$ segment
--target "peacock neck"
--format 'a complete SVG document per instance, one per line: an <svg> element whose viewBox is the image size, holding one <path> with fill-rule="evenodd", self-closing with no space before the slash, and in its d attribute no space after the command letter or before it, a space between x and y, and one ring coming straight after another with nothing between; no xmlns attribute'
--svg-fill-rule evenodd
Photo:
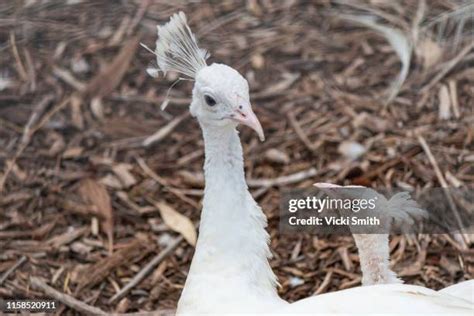
<svg viewBox="0 0 474 316"><path fill-rule="evenodd" d="M248 192L245 177L243 161L243 154L238 132L233 125L223 126L218 127L201 124L204 139L205 149L205 159L204 168L206 184L206 190L210 190L227 183L226 187L233 190L234 192L242 194Z"/></svg>
<svg viewBox="0 0 474 316"><path fill-rule="evenodd" d="M193 288L197 291L201 288L199 284L204 282L209 289L214 286L220 290L222 297L236 295L236 291L245 296L264 296L277 298L276 287L276 278L269 264L268 259L271 255L268 245L269 236L265 229L266 225L266 217L253 199L248 190L245 178L242 149L238 133L234 126L217 127L201 124L205 145L205 191L198 240L190 271L183 296Z"/></svg>

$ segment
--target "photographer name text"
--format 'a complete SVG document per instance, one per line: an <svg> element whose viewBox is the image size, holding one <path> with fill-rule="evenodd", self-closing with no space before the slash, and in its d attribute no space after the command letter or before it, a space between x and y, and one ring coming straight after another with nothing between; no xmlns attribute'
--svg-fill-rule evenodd
<svg viewBox="0 0 474 316"><path fill-rule="evenodd" d="M355 216L340 217L336 216L324 217L325 218L318 217L300 218L293 216L289 217L288 221L291 226L354 226L380 226L380 219L374 216L370 217L362 218Z"/></svg>

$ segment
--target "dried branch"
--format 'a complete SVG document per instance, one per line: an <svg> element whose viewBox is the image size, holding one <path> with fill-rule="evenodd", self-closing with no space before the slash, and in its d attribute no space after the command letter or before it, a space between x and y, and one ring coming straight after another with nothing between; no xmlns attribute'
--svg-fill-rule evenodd
<svg viewBox="0 0 474 316"><path fill-rule="evenodd" d="M146 278L147 275L159 264L176 249L179 245L185 238L181 235L173 241L161 252L156 256L135 275L129 283L125 286L111 298L109 299L109 303L112 303L123 297L133 288Z"/></svg>
<svg viewBox="0 0 474 316"><path fill-rule="evenodd" d="M77 311L91 315L108 315L110 314L104 311L99 308L91 306L69 295L62 293L47 285L44 281L37 277L32 276L30 279L31 285L35 288L43 291L47 295L59 301L73 309Z"/></svg>
<svg viewBox="0 0 474 316"><path fill-rule="evenodd" d="M0 285L2 285L5 280L18 268L25 262L27 261L27 257L23 256L20 259L0 277Z"/></svg>

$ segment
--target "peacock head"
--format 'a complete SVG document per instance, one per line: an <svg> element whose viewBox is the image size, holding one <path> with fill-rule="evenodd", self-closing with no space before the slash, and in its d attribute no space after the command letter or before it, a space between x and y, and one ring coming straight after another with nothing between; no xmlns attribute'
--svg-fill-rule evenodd
<svg viewBox="0 0 474 316"><path fill-rule="evenodd" d="M154 53L157 58L158 69L154 69L147 71L153 75L157 75L159 70L165 73L169 71L175 71L195 81L190 109L191 114L203 125L217 127L226 127L242 124L254 129L262 142L264 138L264 134L260 123L251 107L248 82L240 73L231 67L223 64L214 63L208 66L206 60L209 56L208 52L198 47L196 39L187 24L186 17L182 11L171 17L169 22L162 26L158 26L158 38Z"/></svg>

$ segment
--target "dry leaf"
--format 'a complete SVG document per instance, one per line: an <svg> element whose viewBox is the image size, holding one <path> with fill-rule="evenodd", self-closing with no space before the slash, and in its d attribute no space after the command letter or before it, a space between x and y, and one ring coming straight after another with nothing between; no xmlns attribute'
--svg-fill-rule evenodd
<svg viewBox="0 0 474 316"><path fill-rule="evenodd" d="M79 147L72 147L65 150L62 156L65 159L67 159L79 157L82 153L84 149L85 148Z"/></svg>
<svg viewBox="0 0 474 316"><path fill-rule="evenodd" d="M48 148L47 152L47 156L53 157L64 151L65 147L66 146L65 141L62 135L53 131L51 131L47 136L47 143L52 145Z"/></svg>
<svg viewBox="0 0 474 316"><path fill-rule="evenodd" d="M176 210L166 203L162 201L154 203L158 209L165 224L172 230L181 234L187 242L193 246L195 246L197 238L197 234L194 225L190 219L176 211Z"/></svg>
<svg viewBox="0 0 474 316"><path fill-rule="evenodd" d="M94 180L90 179L84 179L80 184L79 189L79 193L84 201L88 204L95 206L98 214L101 218L101 226L103 230L107 235L108 239L108 243L109 253L113 253L113 214L110 197L104 185L99 183Z"/></svg>
<svg viewBox="0 0 474 316"><path fill-rule="evenodd" d="M122 183L125 188L135 185L137 181L131 173L130 171L133 167L132 165L123 163L121 163L112 167L113 172L115 173Z"/></svg>
<svg viewBox="0 0 474 316"><path fill-rule="evenodd" d="M416 49L417 55L422 59L423 63L423 68L428 69L432 66L439 62L442 56L443 52L440 46L435 42L428 38L426 38L419 43Z"/></svg>
<svg viewBox="0 0 474 316"><path fill-rule="evenodd" d="M247 10L252 14L256 16L261 16L263 13L262 9L259 4L257 0L251 0L247 1Z"/></svg>
<svg viewBox="0 0 474 316"><path fill-rule="evenodd" d="M91 97L103 97L107 95L118 86L126 72L135 53L139 43L139 38L135 37L125 42L119 53L115 57L112 62L103 68L103 70L90 81L85 90Z"/></svg>
<svg viewBox="0 0 474 316"><path fill-rule="evenodd" d="M159 281L161 277L165 272L168 266L168 262L166 260L162 262L161 263L157 268L156 268L151 277L151 284L158 284Z"/></svg>
<svg viewBox="0 0 474 316"><path fill-rule="evenodd" d="M90 107L92 114L93 112L94 117L98 119L99 120L104 120L105 116L104 115L104 109L102 99L101 97L93 97L90 103Z"/></svg>
<svg viewBox="0 0 474 316"><path fill-rule="evenodd" d="M262 69L264 65L265 61L264 57L259 53L255 53L251 58L251 63L253 68L258 69Z"/></svg>
<svg viewBox="0 0 474 316"><path fill-rule="evenodd" d="M102 177L99 181L99 182L107 187L115 189L122 189L123 187L123 185L121 181L115 175L111 174L107 174L106 176Z"/></svg>
<svg viewBox="0 0 474 316"><path fill-rule="evenodd" d="M126 313L126 312L129 308L131 303L129 298L125 297L126 298L121 299L117 305L117 306L114 311L114 312L118 314Z"/></svg>
<svg viewBox="0 0 474 316"><path fill-rule="evenodd" d="M93 247L89 245L87 245L81 242L78 241L71 243L70 247L72 251L84 256L85 256L93 250Z"/></svg>

